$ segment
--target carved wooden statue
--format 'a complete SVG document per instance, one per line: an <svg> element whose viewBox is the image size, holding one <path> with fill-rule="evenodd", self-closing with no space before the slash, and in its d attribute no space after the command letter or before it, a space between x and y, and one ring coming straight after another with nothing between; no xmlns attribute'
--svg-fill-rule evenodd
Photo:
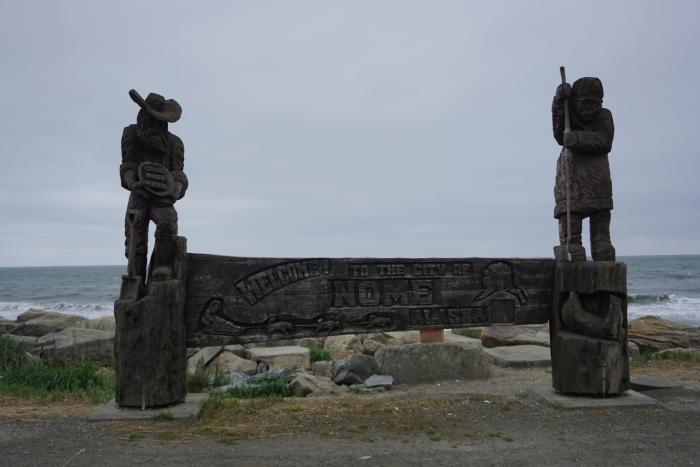
<svg viewBox="0 0 700 467"><path fill-rule="evenodd" d="M554 388L562 393L604 396L620 394L629 388L629 375L627 331L626 265L615 262L615 250L610 241L610 212L613 206L608 154L611 149L614 130L611 112L602 107L603 89L599 78L581 78L571 86L567 85L562 67L562 84L558 87L552 106L554 136L559 144L564 146L558 161L555 194L556 203L554 213L559 222L560 245L554 249L557 262L555 278L553 313L550 329ZM591 245L593 262L587 262L581 236L582 219L590 217Z"/></svg>
<svg viewBox="0 0 700 467"><path fill-rule="evenodd" d="M615 250L610 239L610 229L611 211L613 207L612 188L608 158L613 143L614 127L611 111L602 107L603 97L603 86L598 78L588 77L580 78L571 86L566 82L562 72L562 84L558 86L552 105L553 129L555 139L563 148L557 164L554 217L559 220L560 247L557 256L568 256L575 261L585 261L586 254L582 242L582 219L590 217L591 254L594 261L615 261Z"/></svg>
<svg viewBox="0 0 700 467"><path fill-rule="evenodd" d="M183 172L184 148L182 141L168 131L168 124L177 121L182 113L177 102L152 93L144 100L134 89L128 93L140 107L136 124L127 126L124 130L121 143L122 159L120 174L122 186L131 192L126 213L126 242L128 262L128 274L123 277L120 297L115 304L116 333L115 337L116 401L120 406L141 408L165 406L183 401L186 394L186 354L184 314L186 267L186 238L177 236L177 215L173 204L184 196L189 181ZM154 249L151 259L150 274L146 275L148 226L151 220L156 224Z"/></svg>
<svg viewBox="0 0 700 467"><path fill-rule="evenodd" d="M151 267L155 280L172 278L172 263L177 235L177 214L173 203L183 197L189 182L183 171L184 161L184 146L180 138L168 131L168 124L176 122L181 116L181 107L176 101L151 92L145 100L134 90L130 90L129 95L141 108L137 116L137 123L124 128L121 144L122 158L120 173L122 187L130 191L125 223L126 255L129 259L130 273L145 279L149 221L156 223L155 240Z"/></svg>

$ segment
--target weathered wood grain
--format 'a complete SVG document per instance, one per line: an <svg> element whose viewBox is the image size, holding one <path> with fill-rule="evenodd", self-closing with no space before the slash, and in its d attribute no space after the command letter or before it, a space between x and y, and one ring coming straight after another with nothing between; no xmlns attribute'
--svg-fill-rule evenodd
<svg viewBox="0 0 700 467"><path fill-rule="evenodd" d="M453 328L505 323L529 324L546 322L551 315L554 283L554 261L550 259L438 258L415 259L397 258L250 258L189 254L186 290L185 318L188 346L199 346L351 333L434 328Z"/></svg>

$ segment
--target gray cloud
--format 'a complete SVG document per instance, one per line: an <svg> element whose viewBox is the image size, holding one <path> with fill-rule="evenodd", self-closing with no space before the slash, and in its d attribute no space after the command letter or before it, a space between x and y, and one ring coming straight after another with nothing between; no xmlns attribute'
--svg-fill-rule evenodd
<svg viewBox="0 0 700 467"><path fill-rule="evenodd" d="M699 253L696 178L700 164L694 138L700 96L694 90L700 78L698 2L638 2L633 9L623 2L495 2L486 6L471 2L136 2L28 2L4 3L0 8L0 48L4 110L0 118L0 265L107 264L122 263L122 219L127 197L118 180L120 130L135 119L137 109L127 96L127 90L156 91L180 101L184 117L170 129L184 139L190 192L178 205L180 228L192 251L234 255L335 256L549 256L556 241L552 188L558 147L552 138L549 105L558 80L558 65L565 64L571 79L586 75L600 76L606 88L605 102L615 117L616 137L611 158L616 208L613 214L613 239L619 254Z"/></svg>

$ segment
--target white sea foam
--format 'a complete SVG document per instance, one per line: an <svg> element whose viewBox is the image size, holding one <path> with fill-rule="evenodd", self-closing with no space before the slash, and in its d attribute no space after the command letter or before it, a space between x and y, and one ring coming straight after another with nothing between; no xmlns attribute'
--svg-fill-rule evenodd
<svg viewBox="0 0 700 467"><path fill-rule="evenodd" d="M32 308L48 311L54 311L69 314L73 314L85 317L91 319L106 316L111 316L113 313L113 304L73 304L59 303L39 302L35 303L21 302L0 302L0 316L6 319L15 320L19 315Z"/></svg>
<svg viewBox="0 0 700 467"><path fill-rule="evenodd" d="M631 295L628 310L628 319L633 319L649 315L659 316L662 318L691 325L700 326L700 298L692 297L684 297L673 294L659 295L654 300L653 296L639 296Z"/></svg>

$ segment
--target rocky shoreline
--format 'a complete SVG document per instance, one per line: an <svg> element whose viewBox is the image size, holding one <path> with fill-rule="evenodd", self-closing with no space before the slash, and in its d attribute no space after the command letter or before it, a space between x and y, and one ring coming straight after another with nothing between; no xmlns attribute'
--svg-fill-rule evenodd
<svg viewBox="0 0 700 467"><path fill-rule="evenodd" d="M550 366L548 325L508 325L460 329L445 333L445 343L421 344L419 331L375 333L268 342L259 344L231 345L188 349L188 374L203 373L216 382L218 392L251 384L267 378L279 378L289 384L292 395L299 397L331 395L349 391L360 392L381 392L392 388L393 384L415 384L452 379L471 380L488 378L492 364L503 367ZM47 363L66 363L87 361L106 366L112 366L115 325L113 316L94 319L31 308L13 321L0 318L0 335L25 344L28 354ZM635 359L642 352L651 354L676 349L683 349L700 352L700 329L651 316L646 316L629 322L630 355ZM319 350L323 356L331 358L318 359Z"/></svg>

